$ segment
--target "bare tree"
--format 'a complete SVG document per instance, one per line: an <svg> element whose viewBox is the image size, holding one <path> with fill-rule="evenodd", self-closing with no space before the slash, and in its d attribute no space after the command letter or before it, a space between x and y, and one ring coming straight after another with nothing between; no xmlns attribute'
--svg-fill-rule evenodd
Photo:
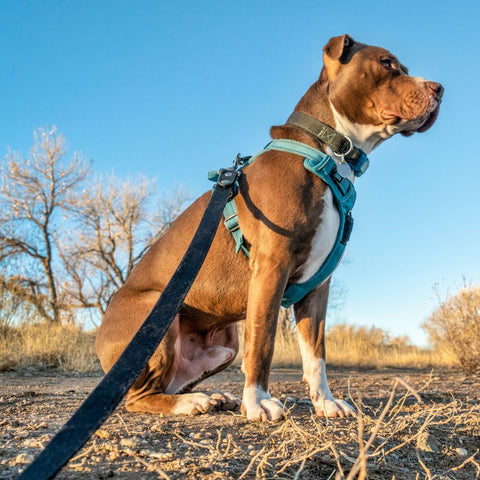
<svg viewBox="0 0 480 480"><path fill-rule="evenodd" d="M86 184L85 179L89 172L89 164L75 151L70 158L66 157L65 138L54 129L39 129L34 133L35 141L28 159L15 152L8 153L1 167L0 210L0 319L4 315L4 324L9 324L15 316L22 314L57 323L65 319L73 319L74 309L86 309L103 314L113 294L125 281L138 261L157 236L162 235L184 206L185 198L180 188L169 197L154 196L154 182L140 177L132 181L121 181L112 175Z"/></svg>
<svg viewBox="0 0 480 480"><path fill-rule="evenodd" d="M111 176L99 179L81 193L70 200L70 208L76 219L76 227L69 236L64 236L59 249L65 268L66 275L65 292L73 301L76 306L83 308L94 308L103 314L114 292L122 286L138 261L157 236L162 235L180 211L186 199L180 189L170 198L155 201L153 181L140 177L132 181L123 181Z"/></svg>
<svg viewBox="0 0 480 480"><path fill-rule="evenodd" d="M7 335L9 330L15 323L16 319L20 316L24 316L31 315L32 306L24 301L23 295L17 295L14 291L7 289L2 285L0 285L0 339L3 335Z"/></svg>
<svg viewBox="0 0 480 480"><path fill-rule="evenodd" d="M59 222L66 207L70 191L82 184L89 170L88 165L78 152L74 152L70 159L66 159L65 137L52 128L51 130L39 129L34 132L35 143L31 150L30 157L26 158L15 152L8 153L2 166L2 173L0 193L0 263L2 270L0 277L0 287L5 291L33 306L42 319L58 323L67 306L59 294L61 288L56 273L58 266L55 260L57 239L61 230Z"/></svg>

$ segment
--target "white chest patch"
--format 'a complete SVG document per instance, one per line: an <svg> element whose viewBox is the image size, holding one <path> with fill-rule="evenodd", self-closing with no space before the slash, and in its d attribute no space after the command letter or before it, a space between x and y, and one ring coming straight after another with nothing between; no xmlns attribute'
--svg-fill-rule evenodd
<svg viewBox="0 0 480 480"><path fill-rule="evenodd" d="M308 281L319 269L330 253L335 243L340 225L340 218L339 213L335 204L331 190L327 188L324 198L324 209L321 217L321 221L312 241L312 246L307 260L303 266L303 272L301 277L297 283L302 283Z"/></svg>
<svg viewBox="0 0 480 480"><path fill-rule="evenodd" d="M394 125L378 125L358 124L350 122L347 118L343 117L335 108L330 101L330 107L334 117L335 123L335 129L341 133L349 137L352 141L354 145L364 151L367 155L382 142L390 137L398 131L398 127Z"/></svg>

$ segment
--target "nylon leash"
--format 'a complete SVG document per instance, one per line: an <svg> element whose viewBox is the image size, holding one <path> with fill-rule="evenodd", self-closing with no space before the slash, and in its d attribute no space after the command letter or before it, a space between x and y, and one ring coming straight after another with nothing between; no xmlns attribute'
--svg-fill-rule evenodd
<svg viewBox="0 0 480 480"><path fill-rule="evenodd" d="M69 420L53 438L42 452L25 470L17 480L45 480L53 478L59 471L87 441L104 422L117 406L138 377L163 338L174 319L202 266L214 237L223 214L223 210L233 191L235 181L239 174L235 169L220 169L218 181L190 245L176 270L156 304L123 353L112 368Z"/></svg>

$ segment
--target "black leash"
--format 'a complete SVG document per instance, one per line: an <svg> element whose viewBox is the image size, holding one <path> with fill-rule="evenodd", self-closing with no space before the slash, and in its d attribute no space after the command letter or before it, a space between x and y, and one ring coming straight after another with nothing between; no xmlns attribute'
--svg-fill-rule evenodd
<svg viewBox="0 0 480 480"><path fill-rule="evenodd" d="M191 243L170 281L152 310L117 362L69 420L53 438L41 453L18 478L18 480L50 480L86 442L103 423L113 411L138 377L163 338L174 319L194 281L205 259L216 232L226 204L232 194L235 181L240 173L232 169L221 169L216 186Z"/></svg>

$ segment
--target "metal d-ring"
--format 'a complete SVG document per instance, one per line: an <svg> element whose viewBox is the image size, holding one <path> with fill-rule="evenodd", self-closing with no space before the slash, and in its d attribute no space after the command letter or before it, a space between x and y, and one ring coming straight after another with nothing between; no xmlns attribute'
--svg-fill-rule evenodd
<svg viewBox="0 0 480 480"><path fill-rule="evenodd" d="M348 155L352 152L353 148L353 143L349 136L344 135L344 137L349 143L349 147L346 153L339 153L335 152L337 155L342 157L342 161L344 161L344 157Z"/></svg>

